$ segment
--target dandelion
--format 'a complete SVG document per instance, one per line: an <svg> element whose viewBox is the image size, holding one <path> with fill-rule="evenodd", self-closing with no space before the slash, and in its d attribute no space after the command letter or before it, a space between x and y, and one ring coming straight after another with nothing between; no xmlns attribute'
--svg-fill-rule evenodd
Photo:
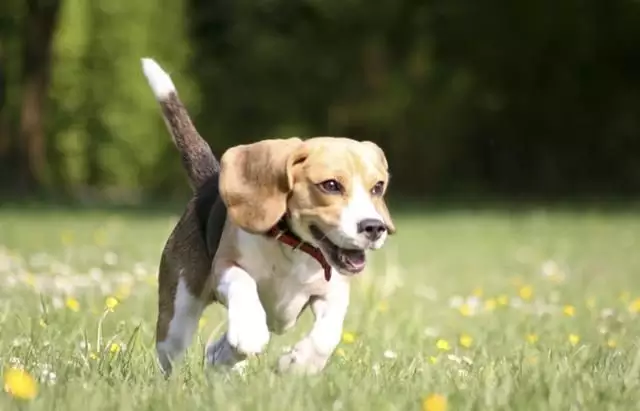
<svg viewBox="0 0 640 411"><path fill-rule="evenodd" d="M459 339L460 345L466 348L472 347L471 346L473 342L473 338L470 336L466 334L462 334Z"/></svg>
<svg viewBox="0 0 640 411"><path fill-rule="evenodd" d="M616 340L612 339L608 339L607 342L607 346L610 348L616 348L617 344Z"/></svg>
<svg viewBox="0 0 640 411"><path fill-rule="evenodd" d="M116 299L120 301L125 299L130 296L131 292L131 287L128 285L120 285L116 291L115 295Z"/></svg>
<svg viewBox="0 0 640 411"><path fill-rule="evenodd" d="M120 351L121 347L116 343L111 343L110 348L109 346L109 351L113 354L117 353Z"/></svg>
<svg viewBox="0 0 640 411"><path fill-rule="evenodd" d="M564 315L571 317L573 317L575 314L575 307L571 305L565 305L563 309L563 310Z"/></svg>
<svg viewBox="0 0 640 411"><path fill-rule="evenodd" d="M105 301L105 304L108 310L110 311L114 311L115 307L119 304L119 302L116 298L112 297L108 297Z"/></svg>
<svg viewBox="0 0 640 411"><path fill-rule="evenodd" d="M61 241L63 245L68 246L72 245L74 240L74 233L70 231L66 231L61 233Z"/></svg>
<svg viewBox="0 0 640 411"><path fill-rule="evenodd" d="M629 301L630 297L630 293L626 291L624 291L620 293L619 297L620 301L624 302L625 303Z"/></svg>
<svg viewBox="0 0 640 411"><path fill-rule="evenodd" d="M429 359L429 360L431 363L432 364L436 364L438 361L438 357L434 356L430 356Z"/></svg>
<svg viewBox="0 0 640 411"><path fill-rule="evenodd" d="M431 394L424 399L422 403L422 411L446 411L447 407L447 401L446 397L440 394Z"/></svg>
<svg viewBox="0 0 640 411"><path fill-rule="evenodd" d="M504 295L502 295L497 298L497 302L499 306L504 306L508 305L509 301L509 300L508 296Z"/></svg>
<svg viewBox="0 0 640 411"><path fill-rule="evenodd" d="M79 301L72 297L70 297L66 299L65 303L66 307L72 311L77 312L79 311L80 307Z"/></svg>
<svg viewBox="0 0 640 411"><path fill-rule="evenodd" d="M445 351L449 351L451 348L449 344L446 340L442 339L438 339L436 343L436 347L440 350Z"/></svg>
<svg viewBox="0 0 640 411"><path fill-rule="evenodd" d="M580 337L576 334L570 334L568 337L568 339L571 345L574 346L578 344L580 340Z"/></svg>
<svg viewBox="0 0 640 411"><path fill-rule="evenodd" d="M378 304L377 309L377 310L381 312L385 312L388 311L389 307L388 302L386 301L382 301Z"/></svg>
<svg viewBox="0 0 640 411"><path fill-rule="evenodd" d="M531 286L527 285L522 287L519 290L519 294L520 298L526 301L531 299L533 295L533 289Z"/></svg>
<svg viewBox="0 0 640 411"><path fill-rule="evenodd" d="M466 317L466 316L470 316L472 315L472 311L470 306L468 304L464 303L459 307L459 311L461 314L462 315Z"/></svg>
<svg viewBox="0 0 640 411"><path fill-rule="evenodd" d="M534 334L535 333L531 333L526 336L526 339L529 344L535 344L538 340L539 339L538 335Z"/></svg>
<svg viewBox="0 0 640 411"><path fill-rule="evenodd" d="M489 299L485 301L484 306L485 310L488 311L492 311L496 309L497 303L495 299Z"/></svg>
<svg viewBox="0 0 640 411"><path fill-rule="evenodd" d="M107 241L107 234L104 229L99 229L95 231L93 236L94 242L96 245L101 247L106 245Z"/></svg>
<svg viewBox="0 0 640 411"><path fill-rule="evenodd" d="M354 343L356 338L354 333L349 332L344 332L342 335L342 341L347 344L351 344Z"/></svg>
<svg viewBox="0 0 640 411"><path fill-rule="evenodd" d="M479 298L480 297L482 297L483 293L483 289L481 287L477 287L472 291L472 295Z"/></svg>
<svg viewBox="0 0 640 411"><path fill-rule="evenodd" d="M92 352L89 354L89 358L92 360L97 361L98 359L98 355L94 352Z"/></svg>
<svg viewBox="0 0 640 411"><path fill-rule="evenodd" d="M640 312L640 298L636 298L630 303L629 307L629 311L632 313L636 313Z"/></svg>
<svg viewBox="0 0 640 411"><path fill-rule="evenodd" d="M11 368L6 370L4 376L4 391L16 398L27 400L32 399L36 396L38 390L36 381L29 373L22 369L16 368Z"/></svg>

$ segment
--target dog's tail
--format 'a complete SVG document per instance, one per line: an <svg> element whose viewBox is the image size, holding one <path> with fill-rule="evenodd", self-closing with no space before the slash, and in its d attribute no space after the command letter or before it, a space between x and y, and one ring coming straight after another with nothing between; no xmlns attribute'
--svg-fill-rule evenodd
<svg viewBox="0 0 640 411"><path fill-rule="evenodd" d="M153 59L143 58L141 62L143 71L154 94L156 99L160 105L165 122L175 145L180 153L183 165L187 173L191 187L194 191L211 177L219 172L220 166L209 145L200 135L192 122L187 110L178 96L177 91L170 77Z"/></svg>

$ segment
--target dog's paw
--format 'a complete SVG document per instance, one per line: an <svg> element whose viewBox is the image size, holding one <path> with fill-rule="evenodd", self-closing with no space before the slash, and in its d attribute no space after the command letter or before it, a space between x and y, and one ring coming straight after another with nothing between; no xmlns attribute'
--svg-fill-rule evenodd
<svg viewBox="0 0 640 411"><path fill-rule="evenodd" d="M229 325L227 333L227 338L230 345L238 354L246 356L258 354L264 350L270 339L270 332L267 325L265 311L259 303L255 303L254 305L229 309Z"/></svg>
<svg viewBox="0 0 640 411"><path fill-rule="evenodd" d="M318 374L323 370L329 358L328 355L320 354L313 343L312 339L306 338L296 344L293 348L280 357L278 361L277 368L278 372L283 373L296 373L310 375Z"/></svg>

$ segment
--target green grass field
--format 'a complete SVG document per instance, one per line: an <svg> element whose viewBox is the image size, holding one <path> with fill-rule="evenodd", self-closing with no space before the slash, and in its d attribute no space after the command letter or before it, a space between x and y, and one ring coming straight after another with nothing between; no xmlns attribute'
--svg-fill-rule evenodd
<svg viewBox="0 0 640 411"><path fill-rule="evenodd" d="M640 270L640 220L632 210L612 212L562 211L461 211L395 214L398 233L371 261L368 270L355 281L343 341L324 373L313 378L274 374L273 367L280 352L308 330L311 318L308 312L292 332L284 336L274 336L265 356L253 359L245 375L204 372L200 353L210 333L220 333L225 325L223 308L212 305L206 312L199 335L179 368L167 382L161 377L155 365L153 334L156 310L156 274L160 251L178 213L155 213L19 210L0 211L0 361L6 377L10 367L23 367L38 380L38 392L32 400L20 400L0 391L0 410L289 410L488 410L586 410L637 409L640 402ZM110 312L106 307L109 296L119 302Z"/></svg>

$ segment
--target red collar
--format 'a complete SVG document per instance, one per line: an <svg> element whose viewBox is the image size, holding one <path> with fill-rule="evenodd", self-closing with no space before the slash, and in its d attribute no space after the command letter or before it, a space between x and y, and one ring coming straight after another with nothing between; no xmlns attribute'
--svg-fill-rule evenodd
<svg viewBox="0 0 640 411"><path fill-rule="evenodd" d="M331 266L329 265L321 251L316 247L302 240L291 231L283 221L278 223L269 230L266 235L275 239L295 249L298 249L306 253L315 259L323 268L326 281L329 281L331 277Z"/></svg>

